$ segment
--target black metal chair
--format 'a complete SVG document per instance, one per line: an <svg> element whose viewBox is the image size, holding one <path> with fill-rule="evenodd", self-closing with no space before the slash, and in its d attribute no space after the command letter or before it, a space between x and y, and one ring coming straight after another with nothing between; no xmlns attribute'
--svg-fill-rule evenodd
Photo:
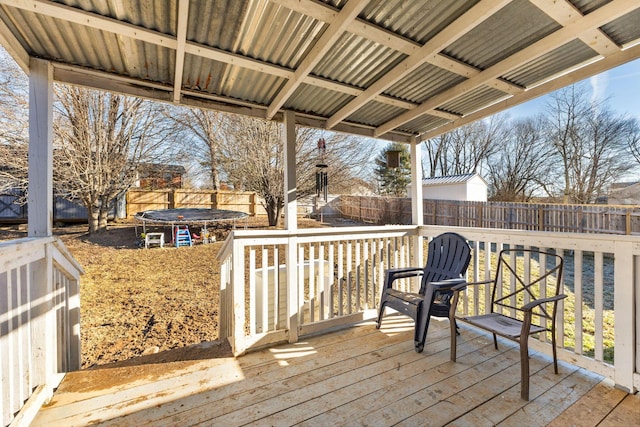
<svg viewBox="0 0 640 427"><path fill-rule="evenodd" d="M390 307L412 318L415 322L414 344L416 352L423 352L430 316L443 317L449 318L449 309L453 292L451 288L456 285L464 282L464 275L470 262L471 250L465 238L456 233L448 232L440 235L431 240L428 245L427 262L425 267L414 267L390 269L385 271L385 281L380 301L376 328L380 328L385 308ZM422 276L421 285L418 293L404 292L393 288L393 282L398 279Z"/></svg>
<svg viewBox="0 0 640 427"><path fill-rule="evenodd" d="M560 293L562 280L563 258L557 254L529 249L505 249L500 252L494 279L475 283L464 283L455 287L450 313L450 322L461 321L493 333L494 347L498 348L497 335L519 343L521 363L521 397L525 400L529 400L529 370L528 339L529 335L550 332L555 373L558 373L556 349L556 319L558 302L567 296ZM470 286L492 286L491 301L485 315L465 316L456 315L456 308L460 292ZM457 333L451 328L451 361L456 362Z"/></svg>

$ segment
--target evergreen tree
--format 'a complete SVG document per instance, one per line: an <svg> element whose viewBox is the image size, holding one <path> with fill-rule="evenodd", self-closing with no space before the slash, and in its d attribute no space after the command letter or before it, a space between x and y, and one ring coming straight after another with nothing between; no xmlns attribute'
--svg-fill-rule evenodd
<svg viewBox="0 0 640 427"><path fill-rule="evenodd" d="M406 196L407 187L411 180L411 167L409 150L407 144L396 143L392 143L383 148L375 160L375 173L379 186L378 192L383 195L398 197ZM388 163L388 152L399 152L399 167L389 167Z"/></svg>

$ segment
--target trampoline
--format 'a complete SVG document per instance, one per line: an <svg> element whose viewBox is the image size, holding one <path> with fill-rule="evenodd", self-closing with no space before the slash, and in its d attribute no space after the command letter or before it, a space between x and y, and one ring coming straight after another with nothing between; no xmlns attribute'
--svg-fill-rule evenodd
<svg viewBox="0 0 640 427"><path fill-rule="evenodd" d="M238 220L245 219L249 216L247 213L238 211L202 208L178 208L174 209L154 210L139 212L134 216L135 221L142 223L143 233L146 233L146 225L169 225L172 229L176 226L187 225L201 225L204 234L206 234L208 225L224 222L232 222L234 228ZM136 225L136 236L137 234L137 223Z"/></svg>

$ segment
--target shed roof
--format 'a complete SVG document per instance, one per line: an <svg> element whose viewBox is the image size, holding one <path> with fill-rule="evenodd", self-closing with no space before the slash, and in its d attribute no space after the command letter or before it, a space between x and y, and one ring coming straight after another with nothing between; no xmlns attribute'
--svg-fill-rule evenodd
<svg viewBox="0 0 640 427"><path fill-rule="evenodd" d="M423 186L425 185L429 186L434 185L463 184L470 181L476 177L486 183L483 178L479 175L475 173L471 173L467 174L451 175L445 176L424 178L422 182L423 182Z"/></svg>
<svg viewBox="0 0 640 427"><path fill-rule="evenodd" d="M399 141L426 139L640 57L640 2L636 0L152 0L0 0L0 41L26 71L31 56L53 61L55 80L182 104L279 120L284 109L294 110L298 124Z"/></svg>

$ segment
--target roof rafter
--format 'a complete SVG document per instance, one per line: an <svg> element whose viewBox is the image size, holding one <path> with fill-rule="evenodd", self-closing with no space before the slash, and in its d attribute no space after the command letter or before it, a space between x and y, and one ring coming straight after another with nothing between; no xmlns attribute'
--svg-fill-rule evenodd
<svg viewBox="0 0 640 427"><path fill-rule="evenodd" d="M58 19L97 29L111 32L143 41L173 49L176 49L177 43L176 38L168 35L114 19L83 11L76 8L57 3L38 0L0 0L0 4L2 4Z"/></svg>
<svg viewBox="0 0 640 427"><path fill-rule="evenodd" d="M550 2L547 0L530 0L532 4L542 11L561 25L566 26L583 17L580 11L571 4L565 0ZM605 55L613 53L620 50L620 49L607 35L598 28L594 28L584 33L580 34L578 38L584 42L601 55Z"/></svg>
<svg viewBox="0 0 640 427"><path fill-rule="evenodd" d="M267 118L271 119L299 86L303 83L304 79L312 70L315 65L320 61L342 34L346 28L355 18L367 4L369 0L350 0L325 30L311 50L304 58L294 73L294 77L288 80L272 102L267 111Z"/></svg>
<svg viewBox="0 0 640 427"><path fill-rule="evenodd" d="M576 81L580 81L598 74L633 60L640 56L640 43L630 48L617 52L589 65L563 75L555 79L550 80L531 89L495 104L489 107L470 114L452 121L447 124L433 130L420 135L419 140L424 141L430 139L459 127L492 115L500 112L571 84Z"/></svg>
<svg viewBox="0 0 640 427"><path fill-rule="evenodd" d="M478 25L491 16L497 10L508 4L511 0L482 0L462 15L451 24L427 42L415 53L407 58L365 90L360 96L354 99L328 119L326 127L331 128L354 112L415 69L426 62L430 56L435 56L452 42Z"/></svg>
<svg viewBox="0 0 640 427"><path fill-rule="evenodd" d="M479 74L431 98L416 108L400 115L377 128L375 134L378 137L422 115L439 106L516 68L545 54L549 51L562 45L582 34L588 32L640 7L637 0L614 0L589 14L579 18L568 25L499 62L483 71Z"/></svg>
<svg viewBox="0 0 640 427"><path fill-rule="evenodd" d="M173 99L176 104L180 101L184 68L185 53L188 17L189 5L189 0L179 0L177 22L177 43L175 56L174 89Z"/></svg>

